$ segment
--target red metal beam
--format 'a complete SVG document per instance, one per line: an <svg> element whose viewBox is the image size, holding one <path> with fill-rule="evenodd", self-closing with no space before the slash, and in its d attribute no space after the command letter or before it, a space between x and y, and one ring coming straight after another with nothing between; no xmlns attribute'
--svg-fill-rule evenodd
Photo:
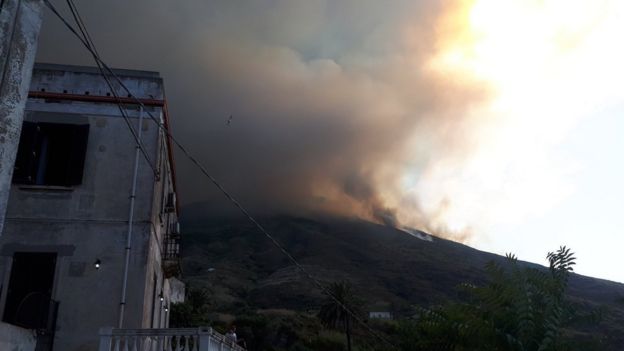
<svg viewBox="0 0 624 351"><path fill-rule="evenodd" d="M175 161L173 155L172 139L170 135L172 135L170 123L169 119L169 115L166 101L164 101L163 110L164 119L165 127L168 133L166 137L168 154L169 159L171 167L172 180L172 184L176 195L176 210L179 218L180 211L179 207L180 199L179 194L177 191L177 185L176 176Z"/></svg>
<svg viewBox="0 0 624 351"><path fill-rule="evenodd" d="M137 105L143 104L145 106L163 107L164 126L170 135L171 134L171 130L167 106L166 100L152 99L143 99L131 97L121 97L94 95L84 95L64 93L60 93L37 91L29 91L28 98L42 99L75 101L86 102L103 103ZM179 215L179 196L177 193L177 186L175 166L175 162L173 156L172 139L167 135L166 139L168 152L168 156L171 166L172 182L174 190L178 199L176 202L176 209Z"/></svg>
<svg viewBox="0 0 624 351"><path fill-rule="evenodd" d="M64 93L60 93L36 91L30 91L28 95L29 98L60 100L65 100L86 102L117 103L139 105L138 99L144 106L150 106L163 107L165 104L165 100L153 99L140 99L132 97L120 97L116 98L113 96L91 95L85 95Z"/></svg>

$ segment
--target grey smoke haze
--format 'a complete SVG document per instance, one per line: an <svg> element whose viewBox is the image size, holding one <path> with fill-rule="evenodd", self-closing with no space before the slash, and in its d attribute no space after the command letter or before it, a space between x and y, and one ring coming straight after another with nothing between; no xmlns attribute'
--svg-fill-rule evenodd
<svg viewBox="0 0 624 351"><path fill-rule="evenodd" d="M197 1L145 1L110 1L78 1L78 5L104 60L114 67L160 71L164 77L174 133L241 202L257 212L296 212L310 210L360 216L395 225L399 211L422 229L441 231L439 224L432 224L415 199L403 200L401 187L407 171L414 178L434 165L440 155L461 157L469 138L459 112L472 101L483 98L484 91L437 76L423 68L436 46L436 22L445 9L436 1L321 0ZM93 65L87 53L49 12L45 19L39 54L39 61ZM179 186L183 203L206 201L218 209L229 205L198 172L178 154ZM56 1L57 7L64 7L64 2Z"/></svg>

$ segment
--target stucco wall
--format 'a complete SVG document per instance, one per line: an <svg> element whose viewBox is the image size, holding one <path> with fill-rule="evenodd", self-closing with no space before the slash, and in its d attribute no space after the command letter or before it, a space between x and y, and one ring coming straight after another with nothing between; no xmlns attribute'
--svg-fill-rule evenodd
<svg viewBox="0 0 624 351"><path fill-rule="evenodd" d="M6 323L0 322L0 350L5 351L34 351L36 346L36 340L32 331L20 328Z"/></svg>
<svg viewBox="0 0 624 351"><path fill-rule="evenodd" d="M10 186L15 158L22 124L23 113L37 47L37 43L43 14L42 9L43 2L36 0L19 1L15 0L3 0L0 4L0 70L2 74L0 81L0 235L2 234L6 207L9 196Z"/></svg>

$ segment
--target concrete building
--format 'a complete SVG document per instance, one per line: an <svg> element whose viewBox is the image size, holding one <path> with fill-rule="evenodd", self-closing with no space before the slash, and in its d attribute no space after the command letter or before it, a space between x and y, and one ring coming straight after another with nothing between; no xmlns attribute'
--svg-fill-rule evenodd
<svg viewBox="0 0 624 351"><path fill-rule="evenodd" d="M168 119L162 79L157 72L122 70L115 71L134 96L144 103L146 111L125 91L117 87L130 123L140 138L150 162L137 151L135 140L108 87L96 68L64 65L35 64L15 165L3 233L0 237L0 316L3 322L37 331L38 350L51 345L53 350L71 351L96 350L99 342L98 332L101 327L136 328L166 328L168 324L168 306L182 296L183 284L175 278L179 273L178 251L179 233L174 166L169 138L147 115L148 111L168 129Z"/></svg>

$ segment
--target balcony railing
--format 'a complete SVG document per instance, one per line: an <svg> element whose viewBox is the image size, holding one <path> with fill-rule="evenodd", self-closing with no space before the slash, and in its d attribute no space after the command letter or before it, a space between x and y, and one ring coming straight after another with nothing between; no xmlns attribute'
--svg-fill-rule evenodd
<svg viewBox="0 0 624 351"><path fill-rule="evenodd" d="M174 276L179 276L181 272L180 259L180 235L178 234L170 233L165 236L163 243L164 243L163 248L162 259L163 271L167 279Z"/></svg>
<svg viewBox="0 0 624 351"><path fill-rule="evenodd" d="M51 299L49 294L40 292L31 292L25 296L17 306L14 318L9 318L7 321L17 326L27 329L35 331L37 342L36 350L41 351L47 351L52 350L53 343L59 304L59 302Z"/></svg>
<svg viewBox="0 0 624 351"><path fill-rule="evenodd" d="M180 256L180 235L175 233L170 233L165 235L164 241L163 260L179 260Z"/></svg>
<svg viewBox="0 0 624 351"><path fill-rule="evenodd" d="M234 343L221 334L208 327L200 328L158 329L126 329L104 328L100 329L100 342L99 351L244 351L245 349Z"/></svg>

